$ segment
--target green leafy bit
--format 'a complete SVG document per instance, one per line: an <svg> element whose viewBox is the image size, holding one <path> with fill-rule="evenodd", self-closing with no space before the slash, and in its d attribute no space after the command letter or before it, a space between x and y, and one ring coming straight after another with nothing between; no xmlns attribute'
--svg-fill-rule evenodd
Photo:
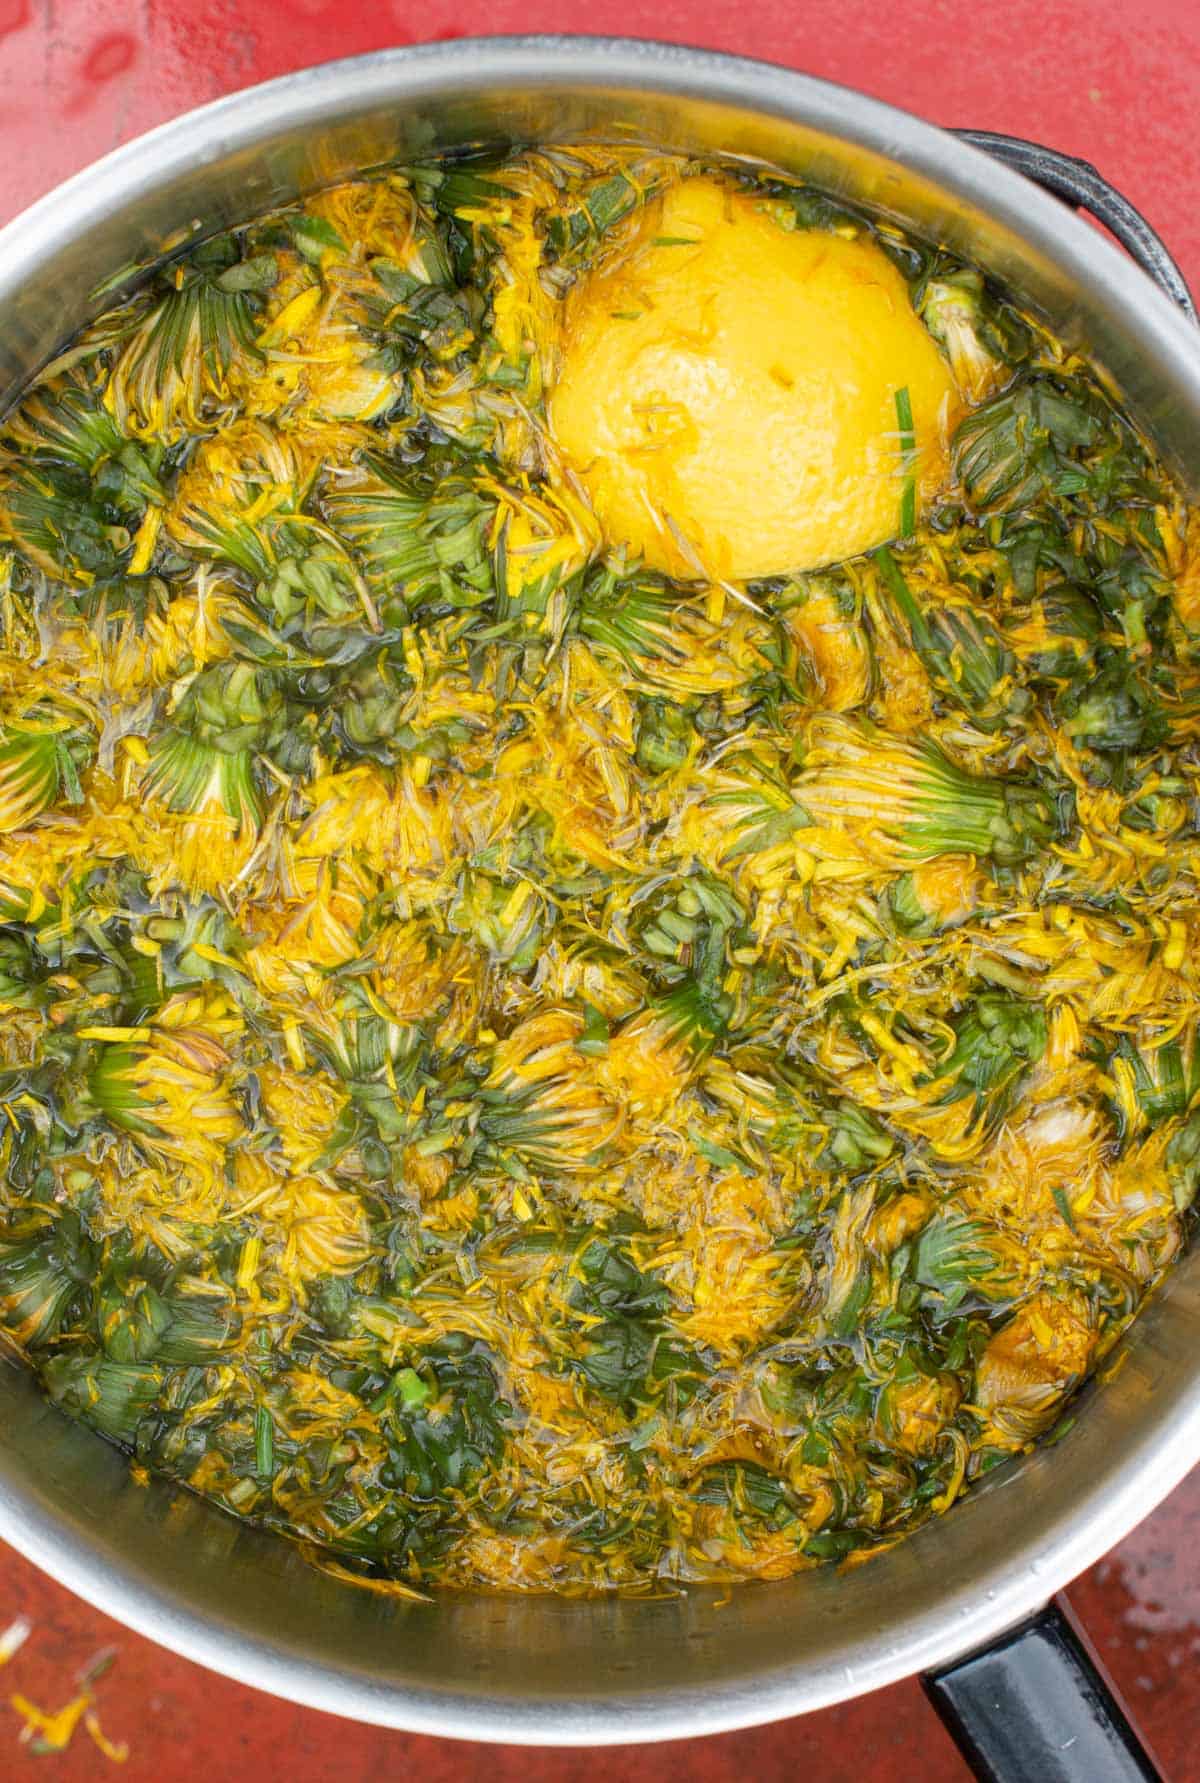
<svg viewBox="0 0 1200 1783"><path fill-rule="evenodd" d="M956 1027L954 1047L938 1067L937 1080L947 1101L972 1096L978 1110L986 1110L992 1123L999 1121L1027 1072L1043 1057L1047 1038L1046 1014L1041 1006L997 992L981 991Z"/></svg>
<svg viewBox="0 0 1200 1783"><path fill-rule="evenodd" d="M905 385L896 391L894 397L898 430L898 443L904 480L901 502L899 531L902 538L910 538L915 528L916 500L916 480L913 466L916 450L916 444L910 393Z"/></svg>
<svg viewBox="0 0 1200 1783"><path fill-rule="evenodd" d="M854 822L876 829L893 844L901 861L919 861L950 853L989 856L1002 865L1022 861L1047 842L1052 832L1053 812L1044 794L1034 785L968 774L956 766L932 743L912 743L881 735L845 722L829 720L821 726L793 793L811 820L838 825Z"/></svg>
<svg viewBox="0 0 1200 1783"><path fill-rule="evenodd" d="M415 485L379 458L369 460L369 479L324 497L324 510L333 526L358 554L371 592L385 613L406 614L433 600L454 608L474 608L490 596L495 588L491 541L497 507L471 476L448 472L433 484Z"/></svg>
<svg viewBox="0 0 1200 1783"><path fill-rule="evenodd" d="M1111 411L1094 390L1081 382L1034 372L1021 379L1006 392L966 415L954 437L955 467L972 506L980 514L1007 513L1029 505L1056 487L1066 494L1081 493L1090 487L1089 465L1098 449L1107 446L1110 454L1125 443Z"/></svg>
<svg viewBox="0 0 1200 1783"><path fill-rule="evenodd" d="M6 729L0 725L0 834L21 828L61 799L78 804L82 797L78 772L90 753L90 739L84 731L66 721L53 728L28 723Z"/></svg>
<svg viewBox="0 0 1200 1783"><path fill-rule="evenodd" d="M984 1223L949 1211L937 1215L923 1228L913 1254L912 1271L915 1281L936 1296L940 1317L957 1313L964 1303L981 1302L1003 1307L1019 1292L1020 1278Z"/></svg>
<svg viewBox="0 0 1200 1783"><path fill-rule="evenodd" d="M1027 708L1029 697L1014 679L1015 660L1000 633L970 600L935 602L917 599L887 547L881 547L875 555L886 587L913 646L934 683L957 704L969 711L976 722L987 729Z"/></svg>
<svg viewBox="0 0 1200 1783"><path fill-rule="evenodd" d="M200 427L230 399L226 377L238 356L254 355L261 296L276 280L276 264L269 255L242 261L232 237L219 237L206 244L201 255L164 278L167 287L136 324L115 366L109 391L112 412L129 432L170 441L189 429Z"/></svg>

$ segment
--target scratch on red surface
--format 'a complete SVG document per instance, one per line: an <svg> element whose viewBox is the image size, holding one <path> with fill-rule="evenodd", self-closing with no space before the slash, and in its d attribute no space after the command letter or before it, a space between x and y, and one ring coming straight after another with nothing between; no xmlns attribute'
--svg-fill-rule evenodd
<svg viewBox="0 0 1200 1783"><path fill-rule="evenodd" d="M114 31L96 39L86 53L73 79L69 79L66 96L61 105L61 115L67 119L74 119L85 113L113 89L113 85L133 70L140 54L137 39L126 31ZM111 141L103 146L114 146Z"/></svg>
<svg viewBox="0 0 1200 1783"><path fill-rule="evenodd" d="M0 37L8 35L24 27L30 20L30 11L29 0L0 0Z"/></svg>
<svg viewBox="0 0 1200 1783"><path fill-rule="evenodd" d="M129 70L137 58L137 43L130 34L115 31L97 40L87 54L80 70L82 79L90 83L100 84L108 81Z"/></svg>

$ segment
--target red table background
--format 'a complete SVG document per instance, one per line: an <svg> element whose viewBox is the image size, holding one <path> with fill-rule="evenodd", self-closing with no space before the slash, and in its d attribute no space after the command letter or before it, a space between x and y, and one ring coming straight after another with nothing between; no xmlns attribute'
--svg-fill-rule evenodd
<svg viewBox="0 0 1200 1783"><path fill-rule="evenodd" d="M488 32L579 29L674 39L761 56L864 89L939 122L1027 134L1092 160L1150 217L1200 290L1200 170L1192 143L1200 86L1200 0L1139 0L1137 7L1094 0L860 0L764 0L736 6L714 0L435 0L121 0L0 0L0 221L115 144L185 109L246 84L325 59L388 45ZM119 1629L0 1546L0 1632L20 1614L34 1624L31 1636L0 1675L0 1779L147 1783L169 1773L177 1782L354 1783L419 1775L427 1783L488 1777L491 1783L642 1783L661 1778L767 1783L811 1774L825 1783L898 1783L918 1772L924 1783L964 1783L965 1770L913 1682L774 1728L667 1746L575 1753L466 1745L377 1731L282 1703L206 1673ZM1192 1544L1200 1530L1200 1472L1124 1543L1071 1589L1070 1598L1175 1783L1200 1778L1200 1561ZM76 1678L107 1648L114 1662L93 1688L106 1735L130 1748L120 1769L79 1729L66 1751L40 1756L18 1742L22 1721L9 1700L16 1693L52 1712L76 1694Z"/></svg>

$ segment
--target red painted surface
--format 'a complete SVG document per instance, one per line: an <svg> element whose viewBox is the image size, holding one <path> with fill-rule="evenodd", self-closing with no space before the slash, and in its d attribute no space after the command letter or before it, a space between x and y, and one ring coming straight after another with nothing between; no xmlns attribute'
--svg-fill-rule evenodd
<svg viewBox="0 0 1200 1783"><path fill-rule="evenodd" d="M1200 170L1192 147L1200 83L1199 0L1141 0L1135 9L1100 0L907 0L903 7L874 0L765 0L743 7L702 0L406 0L0 0L0 220L119 142L191 106L257 80L339 55L424 39L485 32L576 29L672 38L766 57L864 89L936 120L1031 135L1092 160L1148 214L1200 289ZM961 1783L966 1773L913 1683L775 1728L672 1746L582 1754L489 1749L375 1731L274 1701L220 1680L137 1639L67 1595L10 1552L0 1548L0 1629L23 1612L35 1631L0 1677L0 1779L176 1783L363 1783L419 1776L423 1783L453 1783L485 1776L493 1783L647 1783L661 1778L768 1783L812 1776L824 1783ZM1200 1560L1200 1473L1123 1545L1072 1588L1072 1601L1176 1783L1200 1777ZM8 1701L14 1691L50 1711L71 1699L75 1676L108 1647L116 1660L94 1689L105 1733L132 1749L119 1769L79 1730L66 1753L40 1757L16 1744L21 1722Z"/></svg>
<svg viewBox="0 0 1200 1783"><path fill-rule="evenodd" d="M424 39L475 33L581 29L670 38L759 55L859 87L939 121L1025 133L1091 159L1153 219L1196 282L1200 283L1200 227L1192 127L1200 84L1200 4L1195 0L1139 0L1136 8L1101 0L908 0L901 6L874 0L760 0L740 7L718 0L502 0L286 0L0 0L0 217L12 212L97 155L149 126L242 85L335 56Z"/></svg>

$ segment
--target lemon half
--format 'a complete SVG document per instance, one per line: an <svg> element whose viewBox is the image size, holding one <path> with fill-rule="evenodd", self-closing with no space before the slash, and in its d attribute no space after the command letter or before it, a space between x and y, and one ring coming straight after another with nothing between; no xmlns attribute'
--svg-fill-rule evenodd
<svg viewBox="0 0 1200 1783"><path fill-rule="evenodd" d="M949 369L912 307L903 277L873 242L818 230L786 229L763 202L703 177L682 181L649 207L623 254L590 274L567 300L560 365L549 406L551 429L566 462L582 482L610 545L625 544L668 575L742 580L814 568L863 552L898 534L906 479L915 478L917 509L945 477L948 433L963 406ZM915 447L905 458L897 412L897 393L907 390Z"/></svg>

